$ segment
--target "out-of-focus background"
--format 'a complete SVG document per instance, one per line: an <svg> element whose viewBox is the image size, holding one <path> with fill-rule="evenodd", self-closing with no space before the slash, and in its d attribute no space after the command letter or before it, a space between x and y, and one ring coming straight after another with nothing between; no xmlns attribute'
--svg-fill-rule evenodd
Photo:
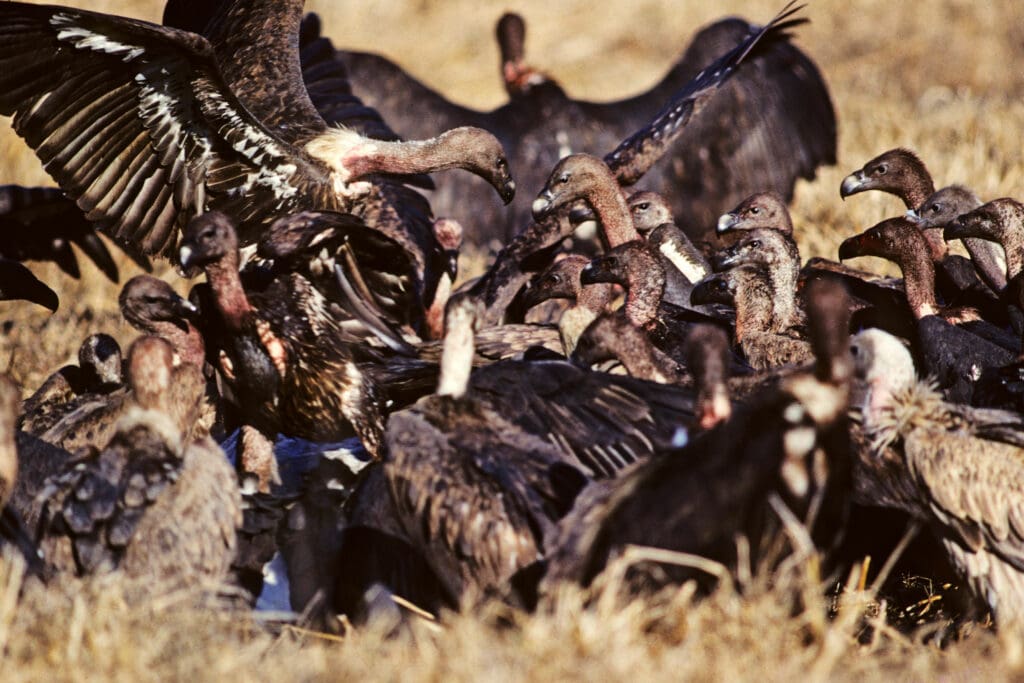
<svg viewBox="0 0 1024 683"><path fill-rule="evenodd" d="M526 618L499 612L488 618L451 619L437 632L427 628L414 637L384 639L371 628L336 644L290 630L275 638L238 615L196 610L170 598L136 608L99 582L64 593L35 594L14 613L17 588L0 565L0 669L5 680L323 679L329 674L350 679L372 676L397 680L733 678L816 679L896 677L933 680L940 675L966 680L1019 675L1024 655L1018 638L981 633L944 651L922 643L928 633L907 637L882 628L859 640L859 612L846 610L834 622L825 620L825 599L812 578L800 611L774 588L748 587L744 598L726 589L694 608L683 594L622 609L564 601L555 613ZM793 219L804 256L832 255L840 239L904 209L897 199L870 193L839 201L840 178L883 150L899 145L915 148L929 165L939 185L966 182L984 199L1024 193L1020 140L1024 125L1024 5L1014 0L931 0L901 3L890 0L814 0L802 12L813 22L796 30L796 42L816 60L830 86L839 118L839 164L797 187ZM341 47L381 52L454 100L484 109L503 101L493 26L504 10L516 10L526 17L528 60L560 81L571 95L599 100L615 99L648 88L681 53L698 27L728 13L764 23L779 10L784 0L737 0L720 4L693 0L520 0L498 3L463 0L377 0L359 3L324 0L307 4L324 17L325 32ZM124 342L135 336L115 311L118 286L108 282L83 258L83 279L76 282L47 264L33 267L62 297L56 315L24 303L0 303L0 370L9 370L28 392L50 371L71 360L87 333L106 330ZM0 124L0 183L51 184L35 158L2 120ZM139 0L82 0L72 5L158 21L163 3ZM189 286L162 263L156 269L184 292ZM122 282L137 271L122 259Z"/></svg>

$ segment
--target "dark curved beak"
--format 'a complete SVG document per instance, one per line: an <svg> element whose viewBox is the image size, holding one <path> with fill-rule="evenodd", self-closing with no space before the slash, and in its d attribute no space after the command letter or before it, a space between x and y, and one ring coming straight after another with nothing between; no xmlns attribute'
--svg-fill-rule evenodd
<svg viewBox="0 0 1024 683"><path fill-rule="evenodd" d="M943 240L948 241L973 237L975 236L969 229L967 224L959 217L954 221L946 226L943 231Z"/></svg>
<svg viewBox="0 0 1024 683"><path fill-rule="evenodd" d="M453 282L456 280L458 272L458 266L459 250L445 250L445 272Z"/></svg>
<svg viewBox="0 0 1024 683"><path fill-rule="evenodd" d="M842 261L852 258L869 255L867 248L866 239L864 233L845 239L841 244L838 251L838 258Z"/></svg>
<svg viewBox="0 0 1024 683"><path fill-rule="evenodd" d="M528 310L541 303L547 299L542 289L531 282L527 282L520 295L521 300L524 310Z"/></svg>
<svg viewBox="0 0 1024 683"><path fill-rule="evenodd" d="M842 182L840 188L840 195L843 200L848 196L865 190L865 179L863 171L857 171L845 177Z"/></svg>
<svg viewBox="0 0 1024 683"><path fill-rule="evenodd" d="M516 182L509 177L498 190L498 192L504 204L507 205L513 201L516 191Z"/></svg>
<svg viewBox="0 0 1024 683"><path fill-rule="evenodd" d="M172 302L172 313L183 318L193 320L197 318L199 314L199 309L191 302L177 295Z"/></svg>
<svg viewBox="0 0 1024 683"><path fill-rule="evenodd" d="M616 282L609 278L603 267L601 256L592 261L580 271L580 281L582 285L589 285L601 283Z"/></svg>
<svg viewBox="0 0 1024 683"><path fill-rule="evenodd" d="M729 212L720 216L716 225L716 233L720 235L730 231L735 226L738 221L737 216L733 213Z"/></svg>
<svg viewBox="0 0 1024 683"><path fill-rule="evenodd" d="M596 219L596 215L590 206L585 203L577 204L570 210L569 217L569 221L572 226L578 226L583 223L594 220Z"/></svg>
<svg viewBox="0 0 1024 683"><path fill-rule="evenodd" d="M691 291L690 296L691 305L724 304L731 304L731 301L723 299L718 281L714 278L708 278L697 283Z"/></svg>
<svg viewBox="0 0 1024 683"><path fill-rule="evenodd" d="M727 250L714 253L711 259L711 264L713 272L720 272L739 265L738 255Z"/></svg>
<svg viewBox="0 0 1024 683"><path fill-rule="evenodd" d="M541 220L549 215L553 209L553 195L549 189L544 189L538 196L531 205L531 211L535 220Z"/></svg>

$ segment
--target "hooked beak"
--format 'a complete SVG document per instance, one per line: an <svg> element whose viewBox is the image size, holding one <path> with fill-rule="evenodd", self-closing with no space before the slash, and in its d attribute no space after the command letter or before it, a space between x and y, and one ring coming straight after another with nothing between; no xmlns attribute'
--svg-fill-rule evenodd
<svg viewBox="0 0 1024 683"><path fill-rule="evenodd" d="M868 255L864 249L865 246L863 233L844 240L841 244L838 251L838 256L841 261L861 256Z"/></svg>
<svg viewBox="0 0 1024 683"><path fill-rule="evenodd" d="M172 309L175 315L188 319L193 319L198 315L199 311L198 307L186 299L179 296L174 299Z"/></svg>
<svg viewBox="0 0 1024 683"><path fill-rule="evenodd" d="M528 310L541 303L547 299L539 286L538 288L533 282L527 282L522 291L521 298L524 310Z"/></svg>
<svg viewBox="0 0 1024 683"><path fill-rule="evenodd" d="M711 261L712 269L715 272L720 272L731 268L738 265L738 255L727 251L722 251L714 254Z"/></svg>
<svg viewBox="0 0 1024 683"><path fill-rule="evenodd" d="M719 217L716 227L716 233L720 235L730 231L736 224L738 222L737 217L734 213L726 213Z"/></svg>
<svg viewBox="0 0 1024 683"><path fill-rule="evenodd" d="M724 304L731 304L731 301L723 301L721 295L719 297L720 289L717 285L717 280L713 278L708 278L697 283L691 291L690 298L691 305Z"/></svg>
<svg viewBox="0 0 1024 683"><path fill-rule="evenodd" d="M599 263L600 259L595 259L582 269L580 273L580 281L582 285L590 285L610 281L603 278L602 273L600 268L595 266L595 264Z"/></svg>
<svg viewBox="0 0 1024 683"><path fill-rule="evenodd" d="M840 192L841 199L844 199L848 196L865 190L865 179L862 171L858 171L845 177L841 183Z"/></svg>
<svg viewBox="0 0 1024 683"><path fill-rule="evenodd" d="M968 238L973 236L968 230L967 224L959 216L955 221L947 225L943 231L943 239L946 241Z"/></svg>
<svg viewBox="0 0 1024 683"><path fill-rule="evenodd" d="M515 196L516 188L516 182L509 177L498 190L498 192L504 204L507 205L512 202Z"/></svg>
<svg viewBox="0 0 1024 683"><path fill-rule="evenodd" d="M553 204L553 196L550 190L544 189L538 196L531 205L531 210L535 220L540 220L544 218L551 212Z"/></svg>
<svg viewBox="0 0 1024 683"><path fill-rule="evenodd" d="M920 214L916 210L912 209L908 209L905 214L905 218L910 222L916 225L922 222Z"/></svg>
<svg viewBox="0 0 1024 683"><path fill-rule="evenodd" d="M182 245L179 250L179 260L180 264L183 269L188 269L193 265L192 260L194 252L192 248L187 245Z"/></svg>
<svg viewBox="0 0 1024 683"><path fill-rule="evenodd" d="M456 280L458 272L458 264L459 250L446 250L445 253L446 258L445 267L445 272L453 282Z"/></svg>
<svg viewBox="0 0 1024 683"><path fill-rule="evenodd" d="M582 224L588 222L592 222L596 219L595 214L591 207L585 203L579 203L573 206L569 214L569 220L570 224L577 227Z"/></svg>

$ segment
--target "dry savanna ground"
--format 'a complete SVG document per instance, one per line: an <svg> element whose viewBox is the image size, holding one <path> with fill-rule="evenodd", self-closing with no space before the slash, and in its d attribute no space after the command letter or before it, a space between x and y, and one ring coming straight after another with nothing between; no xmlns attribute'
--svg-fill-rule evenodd
<svg viewBox="0 0 1024 683"><path fill-rule="evenodd" d="M0 668L6 681L102 678L108 680L314 679L372 677L408 680L583 678L595 679L852 678L891 676L910 679L1020 677L1023 657L1020 634L977 628L941 651L933 643L934 626L906 637L885 626L865 591L826 598L813 561L798 557L772 577L760 576L739 589L725 587L696 605L685 589L631 605L618 600L614 577L589 595L571 591L533 617L494 611L445 619L441 625L416 623L399 638L386 639L373 627L336 641L290 629L269 631L246 614L202 608L183 596L146 596L99 581L44 592L29 585L19 607L14 604L21 581L17 569L0 561ZM803 255L833 255L841 239L903 209L896 199L866 194L841 203L837 189L842 176L879 152L899 144L916 149L931 167L938 183L967 182L985 199L1022 193L1024 180L1019 141L1023 125L1024 6L1010 0L930 0L913 4L878 0L816 0L804 12L813 24L799 28L797 42L817 60L831 87L840 122L839 164L798 187L793 211ZM488 108L501 102L493 24L505 9L517 9L528 19L528 55L578 96L610 100L648 87L681 51L696 27L727 12L764 22L778 10L782 0L738 0L720 5L689 0L611 0L607 2L516 0L500 3L379 0L373 3L310 2L339 46L381 51L460 102ZM116 314L117 288L88 263L79 282L44 264L36 271L59 292L62 306L54 316L28 304L1 303L0 370L7 369L30 391L46 373L72 358L81 339L91 331L108 331L124 342L133 335ZM5 121L0 121L0 183L45 184L48 178ZM138 0L84 0L71 4L148 19L158 19L163 3ZM157 272L187 289L164 263ZM122 280L135 271L125 261Z"/></svg>

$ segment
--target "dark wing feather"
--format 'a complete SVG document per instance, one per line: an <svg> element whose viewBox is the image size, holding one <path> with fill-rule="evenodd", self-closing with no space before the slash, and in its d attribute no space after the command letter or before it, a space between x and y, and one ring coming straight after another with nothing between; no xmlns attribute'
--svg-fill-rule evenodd
<svg viewBox="0 0 1024 683"><path fill-rule="evenodd" d="M16 260L53 260L70 276L79 277L78 263L69 244L77 244L82 250L111 281L118 282L118 269L104 243L97 236L94 225L85 220L80 209L57 188L43 187L30 188L9 185L0 187L0 256ZM149 267L143 259L139 266Z"/></svg>
<svg viewBox="0 0 1024 683"><path fill-rule="evenodd" d="M638 181L665 152L694 114L703 108L717 89L735 72L738 65L754 51L763 40L769 43L787 38L786 30L807 21L791 17L803 7L794 7L791 1L768 25L751 31L741 43L699 73L671 98L671 102L655 116L651 123L625 140L614 150L605 156L605 161L616 175L622 185L631 185Z"/></svg>
<svg viewBox="0 0 1024 683"><path fill-rule="evenodd" d="M0 259L0 300L27 300L45 307L55 312L60 304L56 293L40 280L26 267L18 262Z"/></svg>
<svg viewBox="0 0 1024 683"><path fill-rule="evenodd" d="M569 509L585 478L564 461L556 448L536 436L518 431L496 414L481 415L446 397L430 397L410 410L392 415L388 428L389 459L385 465L390 491L404 527L450 592L457 595L468 587L502 587L516 572L542 557L545 539L554 531L553 523Z"/></svg>
<svg viewBox="0 0 1024 683"><path fill-rule="evenodd" d="M328 201L317 193L325 180L324 169L274 138L237 103L220 78L207 42L198 36L141 22L64 8L4 3L0 8L0 113L14 116L14 128L36 152L51 175L87 215L115 238L138 246L145 254L172 250L177 227L190 216L208 208L220 208L244 220L257 221L309 202Z"/></svg>
<svg viewBox="0 0 1024 683"><path fill-rule="evenodd" d="M693 404L692 392L684 388L659 385L628 377L593 372L569 363L553 361L541 363L504 362L478 369L472 376L471 385L475 397L528 433L541 435L552 444L574 465L596 477L609 477L636 461L646 458L657 449L670 447L677 429L686 426L692 418Z"/></svg>

